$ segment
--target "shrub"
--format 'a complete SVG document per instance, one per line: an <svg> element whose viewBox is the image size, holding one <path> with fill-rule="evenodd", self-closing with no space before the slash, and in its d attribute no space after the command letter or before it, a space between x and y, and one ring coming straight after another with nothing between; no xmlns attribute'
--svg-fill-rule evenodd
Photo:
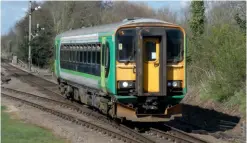
<svg viewBox="0 0 247 143"><path fill-rule="evenodd" d="M50 59L49 60L49 70L52 72L54 72L55 68L54 70L55 67L54 66L54 59L52 58Z"/></svg>
<svg viewBox="0 0 247 143"><path fill-rule="evenodd" d="M203 47L200 49L200 53L193 53L199 55L193 56L194 60L189 66L189 78L191 83L197 84L200 90L200 96L205 99L210 98L218 102L227 102L236 98L240 99L244 97L242 93L245 89L245 76L246 78L245 70L246 66L245 61L245 34L243 33L237 28L230 25L224 24L222 25L217 25L210 29L210 35L204 35L202 42ZM238 100L239 103L234 104L240 104L241 108L245 107L245 102Z"/></svg>

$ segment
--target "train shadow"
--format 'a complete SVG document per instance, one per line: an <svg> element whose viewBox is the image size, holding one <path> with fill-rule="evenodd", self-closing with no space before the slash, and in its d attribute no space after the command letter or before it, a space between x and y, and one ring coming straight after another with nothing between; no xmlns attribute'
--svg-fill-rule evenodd
<svg viewBox="0 0 247 143"><path fill-rule="evenodd" d="M182 104L183 110L182 112L183 116L167 122L165 124L171 125L171 126L182 130L186 132L191 132L198 133L202 134L213 133L220 131L226 131L232 129L239 123L241 117L233 116L212 110L199 107L200 106L195 106L186 104Z"/></svg>

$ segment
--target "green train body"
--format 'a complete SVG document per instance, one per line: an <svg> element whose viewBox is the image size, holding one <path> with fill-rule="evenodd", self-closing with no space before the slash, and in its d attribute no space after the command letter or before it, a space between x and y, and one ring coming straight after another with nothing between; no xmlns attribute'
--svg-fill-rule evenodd
<svg viewBox="0 0 247 143"><path fill-rule="evenodd" d="M186 38L184 30L178 26L167 22L154 19L149 19L142 18L138 19L128 19L118 23L111 24L68 31L56 36L55 41L55 62L54 60L55 73L62 95L68 98L72 98L80 101L85 104L95 107L105 114L118 118L141 122L155 122L168 120L170 117L180 115L181 111L181 107L179 103L183 98L187 91L186 80L186 63L185 59L186 51ZM169 54L169 44L181 51L178 52L170 50L172 54L177 56L177 62L172 61L176 58L169 60L175 56L166 57L166 54ZM153 58L146 61L142 60L150 56L143 56L145 52L143 49L147 49L150 44L150 49L154 50L148 54ZM176 39L177 40L180 47L175 46ZM132 40L127 40L129 38Z"/></svg>

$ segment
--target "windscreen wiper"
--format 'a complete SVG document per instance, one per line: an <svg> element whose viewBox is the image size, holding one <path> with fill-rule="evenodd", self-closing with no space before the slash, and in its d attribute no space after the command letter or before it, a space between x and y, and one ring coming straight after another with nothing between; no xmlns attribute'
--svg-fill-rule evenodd
<svg viewBox="0 0 247 143"><path fill-rule="evenodd" d="M135 48L134 48L132 53L125 62L125 64L128 64L135 55Z"/></svg>

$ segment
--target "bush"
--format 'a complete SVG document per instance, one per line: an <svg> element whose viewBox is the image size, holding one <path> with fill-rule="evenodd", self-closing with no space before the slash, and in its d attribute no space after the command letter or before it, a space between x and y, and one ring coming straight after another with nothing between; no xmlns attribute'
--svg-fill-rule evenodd
<svg viewBox="0 0 247 143"><path fill-rule="evenodd" d="M54 67L55 69L54 64L54 59L52 58L50 59L49 60L49 69L52 73L53 72L55 71Z"/></svg>
<svg viewBox="0 0 247 143"><path fill-rule="evenodd" d="M245 61L245 34L241 32L238 28L227 24L213 26L213 28L209 30L209 34L203 36L202 40L198 40L202 45L200 51L194 52L192 49L190 54L195 54L197 55L192 55L193 59L189 67L189 80L192 85L197 85L200 90L200 96L205 99L209 98L214 100L218 102L227 102L234 97L240 99L243 95L241 94L245 87L245 76L246 78L245 70L246 66ZM239 101L240 102L235 104L242 104L245 108L245 102ZM194 46L190 48L195 48Z"/></svg>
<svg viewBox="0 0 247 143"><path fill-rule="evenodd" d="M244 87L242 88L238 91L235 91L234 96L233 96L225 103L227 107L228 106L230 108L234 106L239 106L239 110L243 113L244 116L246 113L246 96L245 89Z"/></svg>

